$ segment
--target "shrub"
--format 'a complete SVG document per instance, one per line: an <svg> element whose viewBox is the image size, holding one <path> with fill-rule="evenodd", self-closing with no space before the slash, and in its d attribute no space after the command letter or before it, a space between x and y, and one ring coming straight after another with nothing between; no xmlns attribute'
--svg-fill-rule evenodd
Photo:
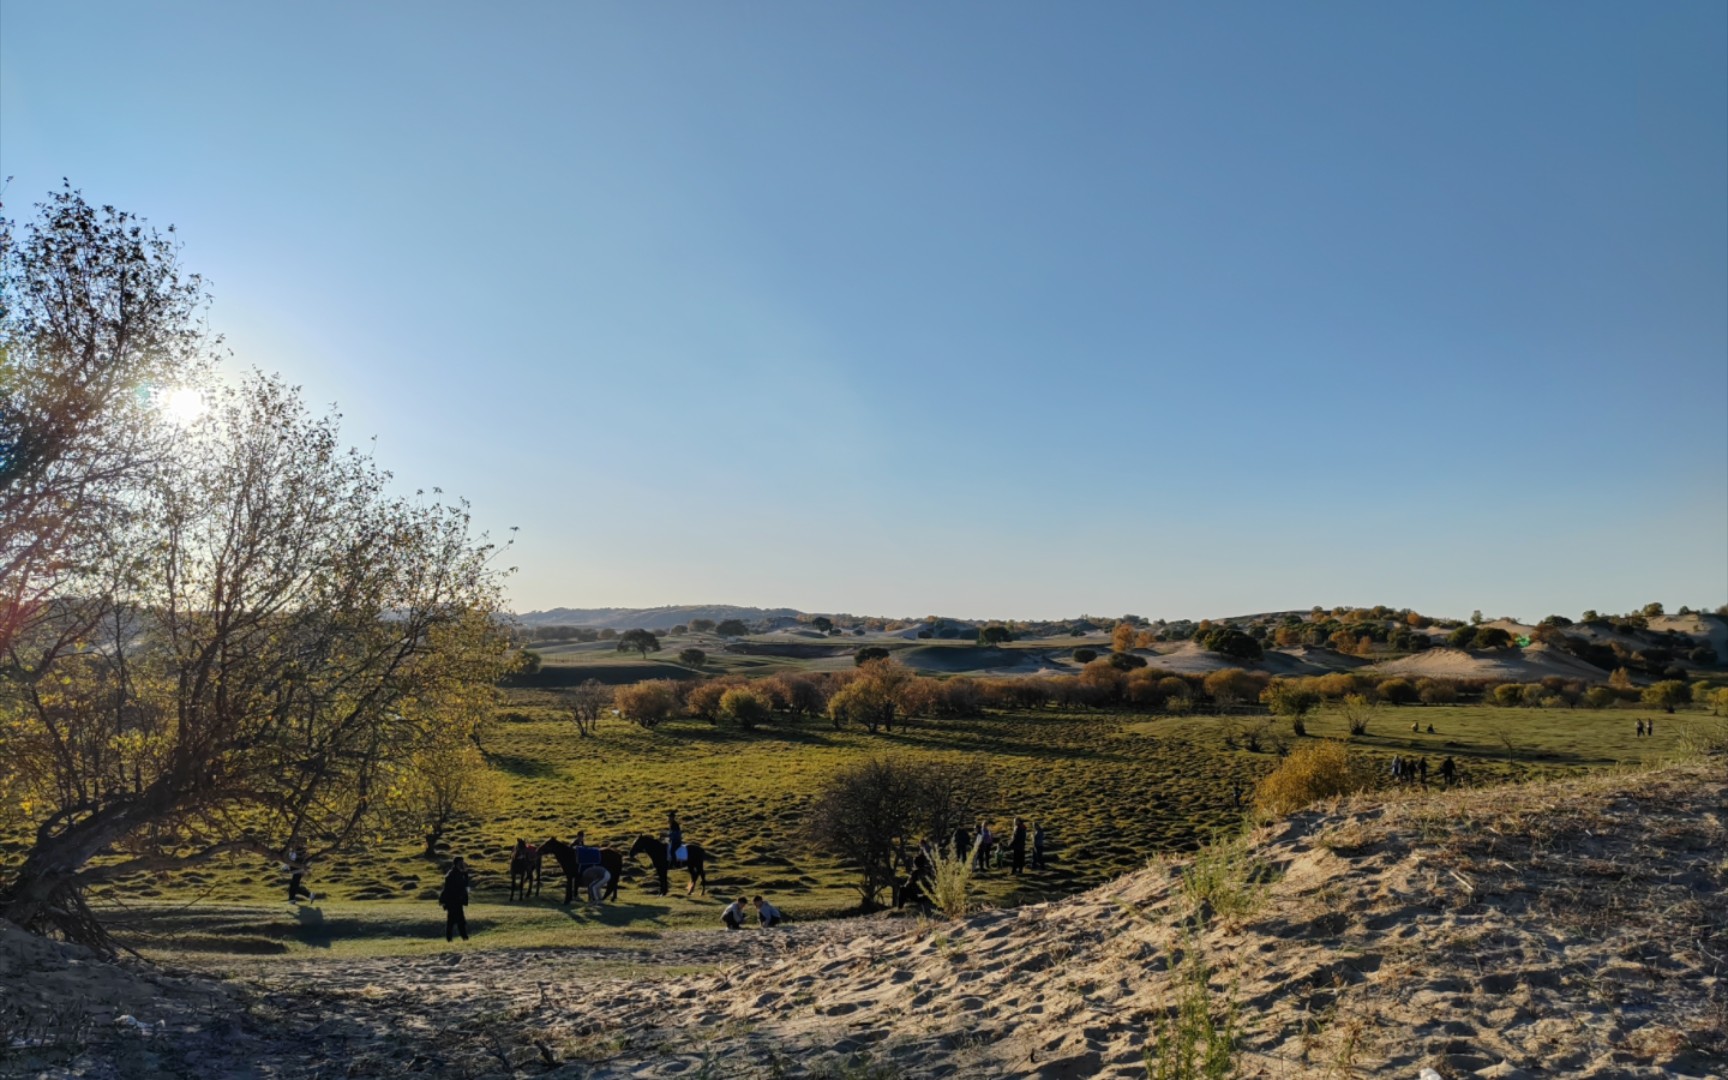
<svg viewBox="0 0 1728 1080"><path fill-rule="evenodd" d="M757 689L745 686L728 689L720 698L717 709L719 721L750 731L759 724L767 722L772 714L771 704L767 696Z"/></svg>
<svg viewBox="0 0 1728 1080"><path fill-rule="evenodd" d="M719 708L721 699L728 690L743 685L745 680L738 676L727 676L703 681L687 689L684 695L684 704L688 715L715 723L719 721Z"/></svg>
<svg viewBox="0 0 1728 1080"><path fill-rule="evenodd" d="M1320 704L1320 694L1304 685L1304 681L1285 679L1274 679L1261 694L1261 699L1274 715L1289 717L1298 722Z"/></svg>
<svg viewBox="0 0 1728 1080"><path fill-rule="evenodd" d="M1353 736L1365 735L1375 712L1375 707L1365 695L1358 694L1347 695L1341 705L1341 711L1346 721L1349 734Z"/></svg>
<svg viewBox="0 0 1728 1080"><path fill-rule="evenodd" d="M1203 685L1206 693L1219 703L1231 704L1256 700L1267 683L1263 679L1238 668L1225 668L1211 673L1204 678Z"/></svg>
<svg viewBox="0 0 1728 1080"><path fill-rule="evenodd" d="M1370 787L1371 770L1353 757L1341 741L1323 740L1294 750L1273 772L1257 783L1254 794L1254 807L1263 814L1279 816L1295 812L1319 800L1351 794Z"/></svg>
<svg viewBox="0 0 1728 1080"><path fill-rule="evenodd" d="M888 659L890 654L888 650L881 646L866 646L858 649L854 655L855 666L861 667L870 662Z"/></svg>
<svg viewBox="0 0 1728 1080"><path fill-rule="evenodd" d="M1709 700L1713 715L1728 715L1728 686L1714 691Z"/></svg>
<svg viewBox="0 0 1728 1080"><path fill-rule="evenodd" d="M1414 684L1403 678L1395 678L1382 681L1375 689L1382 700L1393 705L1411 704L1419 700L1419 692Z"/></svg>
<svg viewBox="0 0 1728 1080"><path fill-rule="evenodd" d="M1691 701L1691 688L1682 680L1664 680L1654 684L1643 691L1641 697L1642 701L1645 705L1670 709L1677 705Z"/></svg>
<svg viewBox="0 0 1728 1080"><path fill-rule="evenodd" d="M1509 632L1501 628L1495 627L1478 627L1475 634L1474 648L1484 650L1504 648L1512 645L1513 640Z"/></svg>
<svg viewBox="0 0 1728 1080"><path fill-rule="evenodd" d="M1602 709L1610 707L1620 700L1620 694L1614 690L1603 686L1595 686L1586 691L1583 697L1583 704L1594 709Z"/></svg>
<svg viewBox="0 0 1728 1080"><path fill-rule="evenodd" d="M677 688L671 680L650 680L618 688L614 693L614 704L624 718L637 723L642 727L652 729L670 717L678 707L678 697Z"/></svg>
<svg viewBox="0 0 1728 1080"><path fill-rule="evenodd" d="M1263 648L1260 642L1250 635L1240 630L1228 627L1218 627L1208 632L1201 640L1201 644L1210 651L1237 659L1253 661L1263 658Z"/></svg>
<svg viewBox="0 0 1728 1080"><path fill-rule="evenodd" d="M1426 704L1442 704L1454 702L1458 696L1457 685L1449 681L1424 678L1415 683L1419 699Z"/></svg>
<svg viewBox="0 0 1728 1080"><path fill-rule="evenodd" d="M937 909L950 918L960 918L970 910L974 876L973 869L976 847L970 852L953 850L954 843L951 837L946 843L938 844L933 859L930 901Z"/></svg>
<svg viewBox="0 0 1728 1080"><path fill-rule="evenodd" d="M1096 659L1098 655L1096 650L1089 648L1074 649L1073 655L1073 659L1080 664L1086 664L1091 662Z"/></svg>
<svg viewBox="0 0 1728 1080"><path fill-rule="evenodd" d="M1113 652L1107 659L1108 663L1118 670L1124 672L1146 667L1147 661L1142 657L1128 652Z"/></svg>
<svg viewBox="0 0 1728 1080"><path fill-rule="evenodd" d="M690 667L699 668L705 663L707 656L703 650L694 647L681 650L679 654L679 661L683 664Z"/></svg>

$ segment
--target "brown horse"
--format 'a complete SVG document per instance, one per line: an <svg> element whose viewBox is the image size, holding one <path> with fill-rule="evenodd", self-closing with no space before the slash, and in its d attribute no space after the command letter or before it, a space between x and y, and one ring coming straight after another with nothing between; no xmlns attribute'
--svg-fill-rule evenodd
<svg viewBox="0 0 1728 1080"><path fill-rule="evenodd" d="M519 837L510 862L510 900L521 899L525 900L539 893L542 875L542 849L529 845Z"/></svg>
<svg viewBox="0 0 1728 1080"><path fill-rule="evenodd" d="M660 890L660 895L665 896L669 890L669 872L671 868L665 841L646 834L640 834L628 853L633 858L640 854L647 854L654 866ZM705 850L695 843L686 843L686 867L691 878L686 895L691 895L700 884L702 893L706 895Z"/></svg>
<svg viewBox="0 0 1728 1080"><path fill-rule="evenodd" d="M565 905L574 901L581 870L578 866L576 851L573 847L552 837L541 844L539 850L555 859L565 877L566 885ZM623 868L623 856L616 849L602 847L600 851L600 865L610 873L610 879L602 899L616 900Z"/></svg>

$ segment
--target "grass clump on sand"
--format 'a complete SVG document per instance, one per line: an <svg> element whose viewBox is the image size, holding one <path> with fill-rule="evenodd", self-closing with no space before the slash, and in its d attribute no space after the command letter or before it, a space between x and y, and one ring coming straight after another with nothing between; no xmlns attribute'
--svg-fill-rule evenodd
<svg viewBox="0 0 1728 1080"><path fill-rule="evenodd" d="M1177 996L1174 1008L1154 1022L1151 1043L1144 1052L1147 1080L1221 1080L1236 1073L1235 1057L1238 1039L1237 1010L1233 993L1218 1002L1211 987L1212 972L1195 939L1190 938L1189 947L1171 969Z"/></svg>
<svg viewBox="0 0 1728 1080"><path fill-rule="evenodd" d="M1181 892L1191 905L1195 922L1202 923L1214 915L1229 918L1242 917L1253 913L1260 905L1273 875L1270 867L1250 853L1246 835L1216 841L1202 849L1182 873L1179 882Z"/></svg>
<svg viewBox="0 0 1728 1080"><path fill-rule="evenodd" d="M1371 785L1371 770L1340 741L1327 739L1296 749L1275 769L1259 781L1255 788L1253 799L1256 810L1269 816L1279 816L1300 810L1319 800L1347 795L1368 789Z"/></svg>
<svg viewBox="0 0 1728 1080"><path fill-rule="evenodd" d="M931 902L937 909L950 918L957 918L969 913L973 893L975 846L971 854L943 844L935 851L931 887Z"/></svg>

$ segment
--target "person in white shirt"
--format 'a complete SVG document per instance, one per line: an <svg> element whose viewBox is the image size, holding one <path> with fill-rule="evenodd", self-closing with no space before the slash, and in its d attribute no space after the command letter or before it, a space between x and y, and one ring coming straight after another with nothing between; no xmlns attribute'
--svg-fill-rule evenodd
<svg viewBox="0 0 1728 1080"><path fill-rule="evenodd" d="M780 911L773 905L764 900L762 896L758 895L753 898L753 903L756 909L760 928L767 928L774 927L783 921L784 917Z"/></svg>

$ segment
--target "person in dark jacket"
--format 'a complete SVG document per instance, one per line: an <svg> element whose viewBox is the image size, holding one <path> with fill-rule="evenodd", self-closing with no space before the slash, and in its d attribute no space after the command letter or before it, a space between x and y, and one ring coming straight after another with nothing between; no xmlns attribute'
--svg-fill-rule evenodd
<svg viewBox="0 0 1728 1080"><path fill-rule="evenodd" d="M1046 845L1046 838L1041 823L1036 823L1032 835L1032 868L1036 870L1046 869L1045 855Z"/></svg>
<svg viewBox="0 0 1728 1080"><path fill-rule="evenodd" d="M290 903L295 902L303 894L307 900L315 899L313 892L301 883L307 871L309 860L304 846L297 845L288 852L284 866L285 873L289 876L288 899Z"/></svg>
<svg viewBox="0 0 1728 1080"><path fill-rule="evenodd" d="M458 932L464 941L468 940L464 909L469 902L471 881L464 859L457 856L444 880L444 884L439 896L439 903L446 909L446 942L452 941Z"/></svg>
<svg viewBox="0 0 1728 1080"><path fill-rule="evenodd" d="M675 868L681 865L679 857L679 850L683 845L682 829L677 819L675 811L668 811L667 846L667 858L668 866Z"/></svg>
<svg viewBox="0 0 1728 1080"><path fill-rule="evenodd" d="M1021 875L1025 869L1027 845L1027 829L1023 818L1016 816L1009 846L1011 861L1011 873L1015 875Z"/></svg>

